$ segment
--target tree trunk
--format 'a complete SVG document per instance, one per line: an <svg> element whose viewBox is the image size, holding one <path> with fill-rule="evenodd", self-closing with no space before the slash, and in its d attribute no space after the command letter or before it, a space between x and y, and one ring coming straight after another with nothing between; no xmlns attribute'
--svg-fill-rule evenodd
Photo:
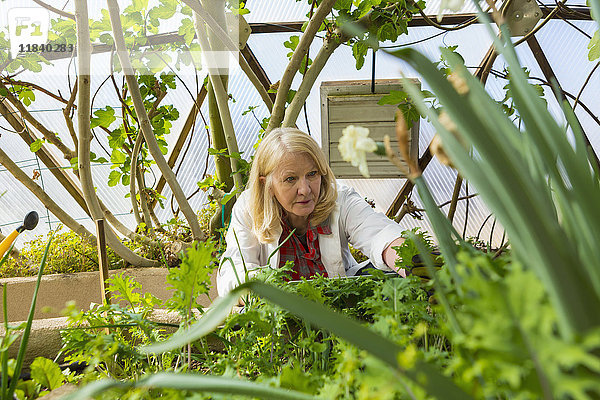
<svg viewBox="0 0 600 400"><path fill-rule="evenodd" d="M76 13L78 65L79 78L78 83L78 125L79 141L78 158L79 170L83 194L92 217L95 220L100 219L104 216L96 196L91 172L90 159L90 143L91 139L90 116L90 101L91 97L90 88L91 79L90 72L91 46L89 34L89 24L86 0L75 0ZM141 266L158 266L159 262L141 257L122 244L118 238L111 229L106 229L106 242L119 256L132 265Z"/></svg>
<svg viewBox="0 0 600 400"><path fill-rule="evenodd" d="M116 47L118 56L122 66L140 126L142 132L150 153L170 187L190 227L194 239L205 240L206 238L200 227L197 216L192 209L172 170L169 166L161 152L152 129L139 89L135 74L130 62L125 44L120 18L120 14L119 7L116 0L108 0L109 13Z"/></svg>
<svg viewBox="0 0 600 400"><path fill-rule="evenodd" d="M146 226L145 229L150 235L154 236L154 232L153 223L150 214L148 206L146 191L146 186L144 177L143 173L141 169L138 165L135 171L135 176L138 182L138 191L140 199L140 205L144 218L143 222L144 222Z"/></svg>
<svg viewBox="0 0 600 400"><path fill-rule="evenodd" d="M214 62L209 62L209 76L215 96L220 115L220 119L223 125L227 147L230 154L239 153L238 145L228 104L228 96L220 75L227 75L223 73L227 69L215 68ZM216 34L211 30L207 37L206 30L203 21L198 13L194 10L194 22L197 35L202 51L207 52L223 50L222 42L213 36ZM241 190L243 184L240 172L234 172L233 177L235 188ZM231 167L232 171L238 171L238 166L236 158L230 158ZM224 14L221 18L216 18L220 23L224 24ZM221 44L221 47L212 48L211 43ZM224 13L224 3L222 12Z"/></svg>
<svg viewBox="0 0 600 400"><path fill-rule="evenodd" d="M322 46L310 67L304 75L301 83L292 101L285 111L285 116L283 120L282 126L287 127L291 127L295 126L296 121L301 110L307 98L311 91L316 79L335 50L340 46L342 38L334 38L338 35L327 35Z"/></svg>
<svg viewBox="0 0 600 400"><path fill-rule="evenodd" d="M209 80L207 88L208 92L208 102L211 140L213 148L217 150L227 149L227 143L223 127L213 86ZM215 155L215 169L217 180L221 183L225 183L225 191L229 191L233 186L231 163L227 156ZM221 80L225 86L228 78L221 76ZM228 150L225 154L229 154Z"/></svg>
<svg viewBox="0 0 600 400"><path fill-rule="evenodd" d="M141 216L136 198L136 192L135 188L136 184L137 166L137 161L143 141L143 136L139 131L132 152L131 156L130 173L130 183L129 187L130 199L134 216L138 227L142 222ZM138 186L141 192L141 187L138 185Z"/></svg>
<svg viewBox="0 0 600 400"><path fill-rule="evenodd" d="M223 19L221 23L218 22L212 17L211 12L206 11L202 5L198 0L182 0L182 2L190 7L195 12L199 15L200 19L204 21L218 38L222 38L219 46L232 52L236 52L240 50L238 43L234 43L229 37L226 30L221 27L226 25ZM259 93L269 111L272 111L273 106L273 102L267 91L261 83L254 71L243 57L239 56L238 59L239 64L242 70L247 76ZM207 6L214 9L215 5L218 6L224 2L214 1Z"/></svg>
<svg viewBox="0 0 600 400"><path fill-rule="evenodd" d="M267 129L267 133L274 128L280 126L284 116L286 100L293 80L301 64L302 60L306 55L311 44L317 32L324 20L330 12L336 0L323 0L308 24L305 30L280 81L270 120Z"/></svg>

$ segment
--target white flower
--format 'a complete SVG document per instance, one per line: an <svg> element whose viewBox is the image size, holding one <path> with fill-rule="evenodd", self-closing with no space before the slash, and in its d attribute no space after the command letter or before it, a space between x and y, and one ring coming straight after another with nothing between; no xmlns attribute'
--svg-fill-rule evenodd
<svg viewBox="0 0 600 400"><path fill-rule="evenodd" d="M464 0L441 0L441 2L437 17L438 22L441 22L444 10L448 10L456 12L456 11L460 11L463 7L464 3Z"/></svg>
<svg viewBox="0 0 600 400"><path fill-rule="evenodd" d="M374 152L377 148L375 141L369 137L369 131L367 128L351 125L343 129L338 148L344 161L349 162L354 166L359 168L359 170L364 177L370 177L367 164L366 155L367 152Z"/></svg>

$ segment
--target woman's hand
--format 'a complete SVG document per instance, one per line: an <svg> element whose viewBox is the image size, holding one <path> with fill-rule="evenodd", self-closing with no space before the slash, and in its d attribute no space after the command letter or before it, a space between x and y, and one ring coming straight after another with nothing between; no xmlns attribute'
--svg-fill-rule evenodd
<svg viewBox="0 0 600 400"><path fill-rule="evenodd" d="M383 260L387 266L396 272L402 277L406 277L406 272L404 268L396 268L395 265L396 259L400 258L399 257L396 252L392 247L399 246L404 242L404 238L401 237L396 239L385 248L382 255Z"/></svg>

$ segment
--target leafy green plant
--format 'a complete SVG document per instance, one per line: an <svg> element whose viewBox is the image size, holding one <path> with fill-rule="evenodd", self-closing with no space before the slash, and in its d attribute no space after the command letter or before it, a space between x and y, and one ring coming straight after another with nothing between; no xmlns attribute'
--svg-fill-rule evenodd
<svg viewBox="0 0 600 400"><path fill-rule="evenodd" d="M0 277L35 276L39 270L35 264L44 254L49 238L53 238L50 245L44 270L44 274L70 273L94 271L98 271L98 252L95 244L69 230L64 230L62 225L45 236L39 236L24 245L18 258L9 258L0 268ZM152 258L158 258L160 254L158 248L127 241L127 245ZM115 269L125 267L124 263L111 248L107 248L107 253L110 269Z"/></svg>
<svg viewBox="0 0 600 400"><path fill-rule="evenodd" d="M177 329L177 325L153 322L148 318L154 309L164 305L162 301L147 293L142 293L142 286L132 278L117 273L108 279L108 289L112 294L113 304L96 305L87 311L73 309L69 310L69 328L62 331L65 359L71 362L83 362L88 364L86 381L104 376L118 377L123 379L133 376L140 376L146 373L176 369L181 363L174 360L182 354L177 352L160 357L147 357L137 351L136 347L141 344L148 344L166 336L165 328ZM202 242L189 249L178 267L170 268L166 283L173 292L173 297L164 303L167 309L178 311L183 317L181 325L188 326L193 316L192 310L202 310L198 303L198 296L207 295L210 288L210 275L214 268L214 245L210 242Z"/></svg>
<svg viewBox="0 0 600 400"><path fill-rule="evenodd" d="M458 263L456 270L461 279L460 287L447 292L449 301L457 306L456 318L462 329L461 334L447 330L446 334L452 343L453 355L449 361L448 369L456 378L472 388L478 398L493 396L528 399L549 398L587 398L593 393L597 393L600 386L597 382L598 357L594 355L598 350L600 329L592 330L576 341L562 339L557 330L558 316L542 283L532 271L524 269L523 265L508 258L495 258L491 255L482 253L476 256L464 251L457 254ZM454 284L446 270L439 274L444 285L451 288Z"/></svg>
<svg viewBox="0 0 600 400"><path fill-rule="evenodd" d="M565 129L556 123L520 68L513 47L496 40L497 50L504 55L512 69L513 97L526 130L522 133L493 102L480 85L455 57L448 57L455 71L468 85L468 93L460 94L436 71L428 60L411 50L402 50L395 53L420 70L438 96L446 112L458 128L453 131L439 121L437 116L420 103L420 107L429 115L441 136L449 153L463 174L475 184L508 232L515 254L542 279L549 291L554 306L559 312L561 329L566 338L599 325L600 321L582 310L582 306L599 303L598 272L591 266L598 265L600 254L592 244L600 234L594 220L598 215L595 204L600 195L597 173L592 169L579 126L572 112L565 108L566 115L574 132L575 146L570 145ZM465 149L465 142L474 147L479 157L473 159ZM411 94L419 99L418 93L412 89ZM568 265L570 273L562 274ZM493 134L500 130L502 135Z"/></svg>
<svg viewBox="0 0 600 400"><path fill-rule="evenodd" d="M65 355L65 360L69 362L81 362L87 364L87 373L84 381L108 375L116 377L138 376L146 371L158 371L161 366L170 367L171 358L166 356L159 358L141 356L134 347L140 343L148 343L164 336L158 324L148 320L150 312L162 302L148 293L142 294L140 284L132 279L121 274L115 274L108 279L108 288L116 302L112 304L95 305L89 310L84 311L72 308L67 312L70 327L61 331L63 342L62 351Z"/></svg>
<svg viewBox="0 0 600 400"><path fill-rule="evenodd" d="M63 385L68 379L63 373L58 364L51 360L43 357L36 357L29 367L31 379L18 384L17 394L20 398L31 399L45 396L47 394L51 391ZM22 389L22 393L18 392Z"/></svg>
<svg viewBox="0 0 600 400"><path fill-rule="evenodd" d="M184 325L188 325L193 317L192 310L203 311L202 306L198 303L199 297L203 295L207 296L211 285L210 278L217 265L214 255L215 251L214 244L211 240L204 242L196 242L191 248L187 250L181 264L176 268L171 268L167 277L168 290L173 290L173 294L171 298L165 302L166 307L171 310L177 310L184 318Z"/></svg>
<svg viewBox="0 0 600 400"><path fill-rule="evenodd" d="M455 129L426 106L416 88L407 89L437 128L462 174L473 182L508 231L516 258L528 271L511 261L509 268L489 255L481 255L464 242L436 206L423 178L415 170L413 177L427 209L447 265L445 278L433 280L449 338L455 347L449 367L454 373L451 380L441 378L413 347L397 345L317 303L257 282L247 282L235 291L251 290L309 321L354 343L390 367L412 379L430 395L440 398L468 398L467 391L479 397L530 398L582 398L599 393L597 348L599 323L593 315L586 315L586 307L599 301L596 270L598 251L591 246L598 238L598 211L592 206L598 202L598 173L593 169L573 113L565 107L565 113L575 136L575 144L571 146L565 129L557 124L519 66L511 44L496 41L498 48L507 60L512 72L512 95L526 131L520 131L492 98L486 94L479 82L466 71L459 58L445 52L456 82L462 79L464 84L452 86L433 64L412 50L403 50L396 53L425 76L450 119L457 125ZM173 336L168 342L147 347L144 352L163 351L193 337L201 337L212 331L219 322L219 311L225 313L238 297L232 294L217 304L194 326ZM416 245L429 267L434 267L425 245L417 240ZM557 345L571 354L567 359L557 360ZM503 26L503 37L510 37ZM542 311L532 316L532 309Z"/></svg>
<svg viewBox="0 0 600 400"><path fill-rule="evenodd" d="M241 293L247 290L251 290L255 293L307 321L335 334L367 352L397 372L423 386L426 392L440 398L453 399L466 399L470 397L436 369L419 358L416 352L410 350L405 353L401 346L363 326L354 320L333 311L327 307L304 298L296 294L286 292L260 282L252 281L240 286L226 296L217 300L206 314L198 322L188 329L176 332L168 341L141 348L140 350L148 354L161 353L180 346L209 334L218 326L228 313L232 305L236 303Z"/></svg>
<svg viewBox="0 0 600 400"><path fill-rule="evenodd" d="M446 315L453 320L453 336L458 346L472 346L465 362L475 366L477 373L469 376L485 382L485 362L494 360L496 384L492 388L483 383L473 383L483 395L500 394L511 397L506 390L513 390L525 398L580 398L599 393L597 367L580 367L588 362L596 364L598 360L593 353L600 321L583 310L600 301L598 285L598 249L592 245L599 238L597 202L600 198L598 173L584 143L580 126L568 104L562 104L568 126L560 126L548 111L545 102L527 81L527 75L520 67L512 44L495 36L489 28L498 52L504 56L510 68L512 96L524 127L521 131L485 92L481 84L469 74L460 59L446 53L454 75L453 83L448 82L425 57L410 49L402 50L394 53L422 73L443 106L444 117L427 108L418 90L407 83L407 89L420 109L430 118L442 138L445 148L463 176L472 181L508 232L515 258L528 270L524 272L515 264L511 275L499 276L496 269L470 254L468 261L458 252L454 242L461 240L442 215L434 210L434 204L422 177L417 175L415 180L424 201L446 260L453 287L462 298L475 284L477 308L494 310L495 319L470 309L477 317L450 311L446 300ZM586 354L590 357L570 357L567 364L548 360L557 348L573 349L576 354ZM528 315L527 307L540 308L535 317ZM514 359L526 349L527 361ZM501 24L502 38L510 37L505 26ZM488 16L479 10L481 19L489 26ZM512 346L505 342L506 334L513 338ZM472 267L465 275L463 262ZM568 138L572 130L573 144ZM479 336L470 336L474 329Z"/></svg>

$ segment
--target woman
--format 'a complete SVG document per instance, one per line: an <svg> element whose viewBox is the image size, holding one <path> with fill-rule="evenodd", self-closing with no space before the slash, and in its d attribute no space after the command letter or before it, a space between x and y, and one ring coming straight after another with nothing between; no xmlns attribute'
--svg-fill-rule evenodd
<svg viewBox="0 0 600 400"><path fill-rule="evenodd" d="M360 267L351 254L347 243L362 251L376 268L384 270L395 269L396 252L391 248L402 243L400 226L380 213L376 213L357 192L350 188L338 185L319 145L308 135L294 128L278 128L270 132L259 145L253 161L247 189L241 194L233 208L230 225L226 237L227 248L223 256L217 279L218 293L223 296L245 279L244 265L250 274L269 263L272 268L283 266L288 260L294 262L293 279L321 274L329 277L353 275ZM398 273L404 277L406 272L399 268Z"/></svg>

